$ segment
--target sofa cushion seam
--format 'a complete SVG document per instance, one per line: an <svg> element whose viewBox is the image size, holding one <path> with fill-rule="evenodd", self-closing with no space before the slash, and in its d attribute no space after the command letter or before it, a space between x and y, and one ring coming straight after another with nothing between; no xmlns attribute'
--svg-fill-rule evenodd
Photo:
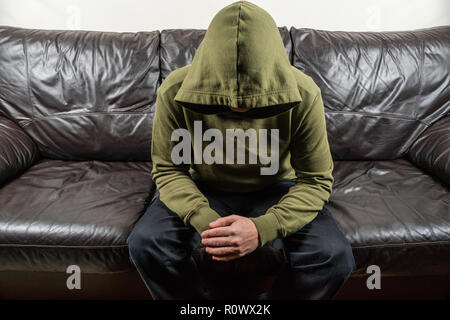
<svg viewBox="0 0 450 320"><path fill-rule="evenodd" d="M126 248L129 246L127 245L122 245L102 246L77 246L57 245L40 245L20 244L0 244L0 248L3 247L28 247L33 248L31 247L42 248L57 248L78 249L101 249L120 248Z"/></svg>
<svg viewBox="0 0 450 320"><path fill-rule="evenodd" d="M416 246L431 245L435 245L450 244L450 241L446 240L442 241L437 241L429 242L431 241L423 242L414 242L406 243L386 244L376 244L372 245L352 246L353 249L377 248L390 247L399 247Z"/></svg>

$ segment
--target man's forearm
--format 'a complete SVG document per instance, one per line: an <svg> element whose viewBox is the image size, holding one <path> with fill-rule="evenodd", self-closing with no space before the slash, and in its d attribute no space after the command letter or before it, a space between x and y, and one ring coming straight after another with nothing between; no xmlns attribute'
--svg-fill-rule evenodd
<svg viewBox="0 0 450 320"><path fill-rule="evenodd" d="M220 218L219 214L210 208L208 200L201 192L190 176L186 173L174 170L161 172L163 171L158 170L157 163L153 171L153 177L159 191L161 200L168 208L179 216L187 226L192 226L200 233L207 229L210 222Z"/></svg>

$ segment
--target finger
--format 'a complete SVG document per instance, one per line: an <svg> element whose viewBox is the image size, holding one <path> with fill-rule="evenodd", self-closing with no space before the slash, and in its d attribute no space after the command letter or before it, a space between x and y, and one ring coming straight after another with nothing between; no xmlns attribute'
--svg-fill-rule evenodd
<svg viewBox="0 0 450 320"><path fill-rule="evenodd" d="M212 259L218 261L230 261L238 258L241 256L238 254L231 254L233 255L219 256L212 256Z"/></svg>
<svg viewBox="0 0 450 320"><path fill-rule="evenodd" d="M214 256L222 256L238 254L239 253L239 249L236 247L206 247L205 250L208 253Z"/></svg>
<svg viewBox="0 0 450 320"><path fill-rule="evenodd" d="M210 229L202 232L201 235L202 238L223 237L224 237L232 235L232 229L231 231L230 227L217 227L219 228Z"/></svg>
<svg viewBox="0 0 450 320"><path fill-rule="evenodd" d="M241 217L238 215L232 215L220 218L219 218L209 224L210 228L214 228L221 227L229 226L231 224L235 221L239 219Z"/></svg>
<svg viewBox="0 0 450 320"><path fill-rule="evenodd" d="M231 237L213 237L211 238L206 238L202 239L201 243L206 246L211 247L218 247L235 246L237 245L236 241Z"/></svg>

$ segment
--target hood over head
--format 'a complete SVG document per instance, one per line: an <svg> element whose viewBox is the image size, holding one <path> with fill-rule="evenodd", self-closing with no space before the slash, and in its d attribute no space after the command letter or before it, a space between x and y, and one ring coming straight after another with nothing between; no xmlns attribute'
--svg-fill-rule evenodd
<svg viewBox="0 0 450 320"><path fill-rule="evenodd" d="M213 18L197 50L187 73L174 99L180 104L195 111L205 113L216 113L234 108L249 108L250 110L239 115L249 117L267 117L287 110L302 100L297 85L294 73L278 28L273 18L263 9L248 1L237 1L221 9Z"/></svg>

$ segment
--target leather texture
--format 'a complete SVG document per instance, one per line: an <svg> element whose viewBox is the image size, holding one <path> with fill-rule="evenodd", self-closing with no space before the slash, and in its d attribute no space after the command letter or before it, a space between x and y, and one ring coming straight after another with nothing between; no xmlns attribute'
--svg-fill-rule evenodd
<svg viewBox="0 0 450 320"><path fill-rule="evenodd" d="M8 119L0 117L0 187L7 182L23 172L31 166L40 157L39 152L35 144L29 136L16 124L12 121Z"/></svg>
<svg viewBox="0 0 450 320"><path fill-rule="evenodd" d="M293 65L313 78L321 89L325 107L330 146L334 160L393 160L405 155L413 143L426 128L450 111L449 61L450 57L450 25L413 31L395 32L335 32L307 29L290 28L293 44Z"/></svg>
<svg viewBox="0 0 450 320"><path fill-rule="evenodd" d="M435 178L422 171L405 158L387 161L336 161L334 175L336 180L328 207L352 245L356 264L355 274L365 275L367 266L378 265L384 275L431 275L448 274L450 267L450 219L449 214L450 194L448 188Z"/></svg>
<svg viewBox="0 0 450 320"><path fill-rule="evenodd" d="M64 273L68 265L78 264L86 274L120 274L132 270L125 239L155 193L151 177L150 141L157 88L170 72L191 62L206 30L196 29L172 29L152 32L124 33L85 31L39 30L0 26L0 270L6 275L11 272ZM379 265L384 275L395 276L421 275L426 276L448 275L450 268L449 156L450 144L449 112L450 108L449 70L450 52L450 26L400 32L338 32L280 27L280 32L293 65L312 77L321 89L324 100L329 141L335 163L335 183L328 207L352 245L357 265L355 276L364 275L369 264ZM53 287L43 279L41 286Z"/></svg>
<svg viewBox="0 0 450 320"><path fill-rule="evenodd" d="M450 188L450 118L448 114L423 131L410 148L408 152L408 159L416 165L445 183Z"/></svg>
<svg viewBox="0 0 450 320"><path fill-rule="evenodd" d="M0 27L0 43L1 47L0 74L8 76L0 80L3 90L0 90L1 114L17 121L20 125L32 138L38 146L42 156L53 159L78 160L150 161L151 126L159 77L159 32L119 33L79 31L33 30L16 28Z"/></svg>
<svg viewBox="0 0 450 320"><path fill-rule="evenodd" d="M43 158L23 174L0 189L0 271L41 271L64 272L69 265L76 264L86 273L112 273L131 269L126 243L126 239L148 203L153 186L150 174L151 162L64 161Z"/></svg>

